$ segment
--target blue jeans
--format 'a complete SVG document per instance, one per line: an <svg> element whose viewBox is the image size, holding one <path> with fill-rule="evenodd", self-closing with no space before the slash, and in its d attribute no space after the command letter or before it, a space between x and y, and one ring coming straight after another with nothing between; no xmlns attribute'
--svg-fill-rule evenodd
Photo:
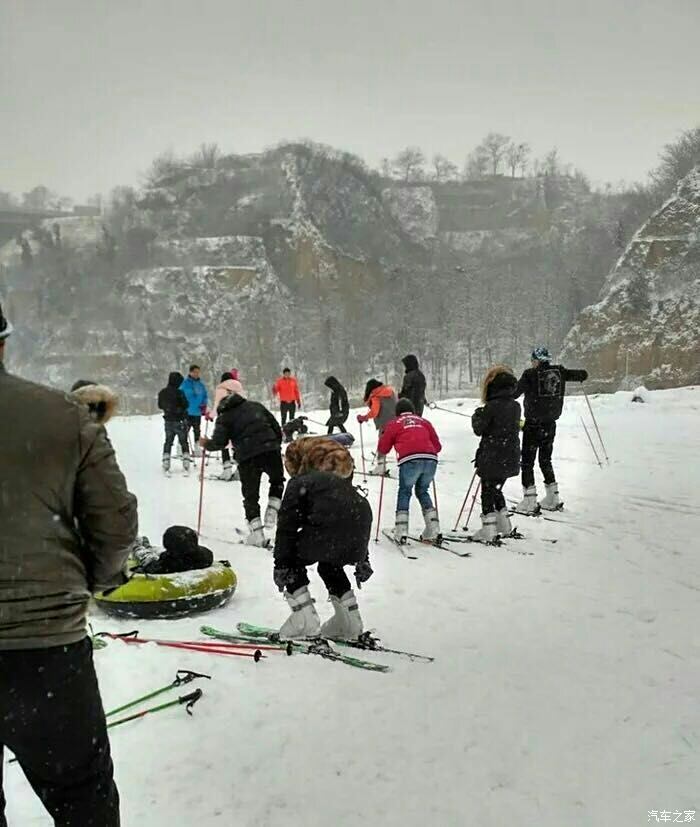
<svg viewBox="0 0 700 827"><path fill-rule="evenodd" d="M433 480L437 469L437 460L415 459L403 463L399 469L399 482L397 504L397 511L408 511L413 488L423 510L432 509L433 505L429 492L429 487Z"/></svg>

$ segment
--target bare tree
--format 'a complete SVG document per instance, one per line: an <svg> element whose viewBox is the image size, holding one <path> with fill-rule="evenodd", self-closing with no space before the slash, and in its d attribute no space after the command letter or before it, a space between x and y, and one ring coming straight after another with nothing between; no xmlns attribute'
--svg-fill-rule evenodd
<svg viewBox="0 0 700 827"><path fill-rule="evenodd" d="M387 157L381 159L380 166L380 172L383 177L387 178L391 178L393 170L391 161Z"/></svg>
<svg viewBox="0 0 700 827"><path fill-rule="evenodd" d="M171 149L162 153L154 159L146 176L148 184L152 186L157 185L160 180L176 172L182 168L182 162L176 158Z"/></svg>
<svg viewBox="0 0 700 827"><path fill-rule="evenodd" d="M552 177L555 177L559 175L561 171L561 164L557 148L555 147L545 155L542 164L542 169L545 175Z"/></svg>
<svg viewBox="0 0 700 827"><path fill-rule="evenodd" d="M528 157L530 152L530 148L528 144L523 142L520 143L510 142L506 148L505 153L506 161L510 169L512 178L515 178L517 168L526 169Z"/></svg>
<svg viewBox="0 0 700 827"><path fill-rule="evenodd" d="M478 180L484 178L487 172L489 162L489 158L482 147L477 147L467 158L464 171L464 177L468 180Z"/></svg>
<svg viewBox="0 0 700 827"><path fill-rule="evenodd" d="M510 142L510 138L500 133L490 132L484 139L481 145L488 156L491 164L492 174L497 175L500 163L506 151L506 148Z"/></svg>
<svg viewBox="0 0 700 827"><path fill-rule="evenodd" d="M398 176L405 181L414 180L422 176L426 159L424 153L419 147L411 146L400 152L393 160L393 166Z"/></svg>
<svg viewBox="0 0 700 827"><path fill-rule="evenodd" d="M457 178L458 174L458 170L457 166L442 154L437 153L433 157L432 161L434 180L440 182Z"/></svg>
<svg viewBox="0 0 700 827"><path fill-rule="evenodd" d="M221 158L222 153L217 143L202 143L197 151L191 157L190 162L192 165L202 169L216 169Z"/></svg>
<svg viewBox="0 0 700 827"><path fill-rule="evenodd" d="M51 201L55 199L56 195L43 185L39 185L23 195L22 204L26 209L44 210L48 209Z"/></svg>
<svg viewBox="0 0 700 827"><path fill-rule="evenodd" d="M696 164L700 164L700 126L690 130L685 131L677 141L665 145L661 153L661 162L658 168L652 172L651 177L653 183L660 191L660 196L665 197L671 193L678 181L690 172Z"/></svg>

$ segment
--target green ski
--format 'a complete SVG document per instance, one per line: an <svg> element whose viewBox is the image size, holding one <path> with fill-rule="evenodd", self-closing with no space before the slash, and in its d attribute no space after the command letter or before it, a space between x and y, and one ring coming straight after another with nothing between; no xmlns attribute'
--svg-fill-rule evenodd
<svg viewBox="0 0 700 827"><path fill-rule="evenodd" d="M238 641L259 642L263 640L269 644L278 645L290 654L294 652L317 655L327 659L365 670L385 673L391 671L389 666L346 655L337 651L326 640L320 639L316 641L281 641L276 630L256 626L249 624L238 624L238 633L229 633L207 626L200 627L200 631L207 636L228 641Z"/></svg>

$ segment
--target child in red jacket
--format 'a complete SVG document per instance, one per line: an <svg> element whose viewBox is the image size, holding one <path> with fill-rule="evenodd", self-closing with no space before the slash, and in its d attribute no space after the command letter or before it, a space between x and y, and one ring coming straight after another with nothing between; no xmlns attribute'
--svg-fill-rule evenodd
<svg viewBox="0 0 700 827"><path fill-rule="evenodd" d="M379 440L378 453L382 456L386 455L392 447L396 450L399 468L399 482L394 537L398 543L405 543L409 532L409 508L413 487L422 508L426 527L421 537L426 540L440 540L439 518L428 491L436 472L438 455L442 447L439 439L431 423L415 414L413 403L407 399L400 399L396 406L397 417L387 424Z"/></svg>

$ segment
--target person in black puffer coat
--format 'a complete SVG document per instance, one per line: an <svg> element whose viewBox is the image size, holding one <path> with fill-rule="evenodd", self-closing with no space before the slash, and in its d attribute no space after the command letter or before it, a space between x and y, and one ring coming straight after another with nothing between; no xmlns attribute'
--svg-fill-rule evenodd
<svg viewBox="0 0 700 827"><path fill-rule="evenodd" d="M158 393L158 406L163 412L165 432L165 441L163 449L162 462L163 469L166 474L170 473L171 459L171 450L176 437L179 441L182 452L183 469L186 475L188 473L191 459L187 437L187 418L188 402L184 392L179 389L184 379L180 372L170 372L167 386Z"/></svg>
<svg viewBox="0 0 700 827"><path fill-rule="evenodd" d="M330 375L323 384L331 390L331 395L329 403L329 412L330 416L326 424L328 428L328 436L334 432L335 426L339 429L341 433L347 433L344 425L348 418L349 414L349 404L346 390L336 377Z"/></svg>
<svg viewBox="0 0 700 827"><path fill-rule="evenodd" d="M475 458L476 469L481 481L482 519L482 529L473 535L474 539L487 542L494 540L499 535L509 535L512 530L502 488L508 478L520 474L520 450L519 433L521 409L515 398L517 382L512 372L506 366L496 365L487 372L482 385L482 400L485 404L475 410L472 416L472 425L475 435L482 437Z"/></svg>
<svg viewBox="0 0 700 827"><path fill-rule="evenodd" d="M560 365L552 364L550 354L546 347L541 346L533 349L531 367L525 370L519 381L516 396L524 395L525 425L523 431L522 458L522 474L523 500L514 508L517 512L528 514L538 513L539 509L557 510L564 506L559 496L559 491L552 463L552 456L556 430L556 422L562 413L567 381L582 382L589 378L586 370L570 370ZM545 484L546 495L538 504L533 465L538 457Z"/></svg>
<svg viewBox="0 0 700 827"><path fill-rule="evenodd" d="M162 540L163 551L153 548L145 537L141 538L132 554L139 564L137 571L147 574L165 574L209 568L213 563L213 554L208 548L199 545L197 533L191 528L184 526L171 526L164 532Z"/></svg>
<svg viewBox="0 0 700 827"><path fill-rule="evenodd" d="M372 520L372 510L366 498L351 484L354 465L348 450L326 437L312 437L292 444L285 455L285 465L292 478L287 486L279 516L274 554L274 582L284 593L292 612L280 631L281 638L317 637L320 633L323 637L337 639L357 639L363 630L357 600L343 567L355 563L355 575L358 587L372 575L368 552ZM309 581L305 567L318 563L318 573L326 586L334 609L334 616L322 626L308 589Z"/></svg>
<svg viewBox="0 0 700 827"><path fill-rule="evenodd" d="M202 438L199 443L206 451L220 451L231 442L238 465L246 517L251 531L245 543L256 546L267 546L260 514L260 483L263 472L269 477L269 497L264 523L265 528L274 529L284 488L284 475L281 456L282 430L277 420L267 408L260 403L248 400L235 392L219 403L215 428L211 439Z"/></svg>
<svg viewBox="0 0 700 827"><path fill-rule="evenodd" d="M404 398L408 399L412 402L416 414L422 417L426 401L426 379L419 367L419 363L417 357L410 353L401 360L404 365L406 370L401 389L399 393L399 398Z"/></svg>

